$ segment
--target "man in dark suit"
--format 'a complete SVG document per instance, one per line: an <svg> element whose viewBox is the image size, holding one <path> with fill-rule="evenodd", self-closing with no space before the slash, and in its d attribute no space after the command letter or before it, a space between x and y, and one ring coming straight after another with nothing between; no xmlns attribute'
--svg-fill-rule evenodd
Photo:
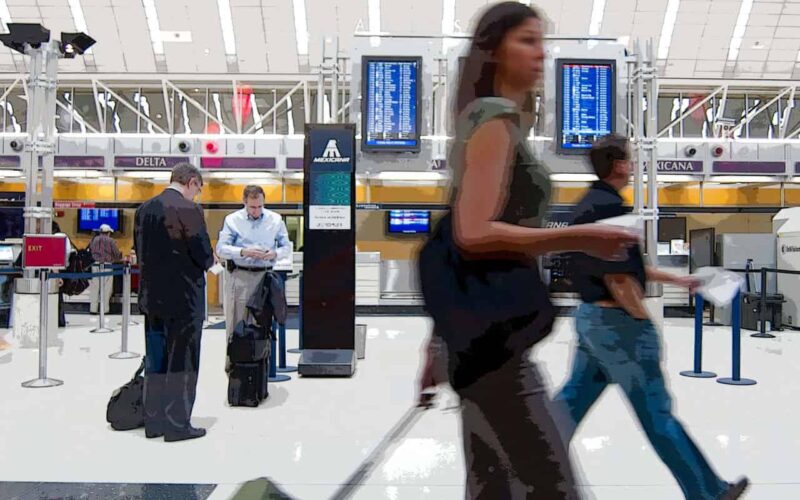
<svg viewBox="0 0 800 500"><path fill-rule="evenodd" d="M213 255L202 208L192 201L202 190L203 182L200 170L187 163L181 163L173 168L169 186L159 195L142 204L135 214L134 244L140 263L141 276L139 298L139 305L145 316L146 356L144 395L145 431L148 438L163 437L168 442L197 438L205 435L205 429L195 428L190 425L191 412L194 404L199 367L202 324L204 317L204 272L213 265Z"/></svg>

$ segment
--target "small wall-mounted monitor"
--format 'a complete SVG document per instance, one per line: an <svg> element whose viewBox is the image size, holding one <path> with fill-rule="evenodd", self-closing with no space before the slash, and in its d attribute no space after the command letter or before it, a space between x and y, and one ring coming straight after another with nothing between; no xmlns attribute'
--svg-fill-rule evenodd
<svg viewBox="0 0 800 500"><path fill-rule="evenodd" d="M420 148L422 58L413 56L406 57L390 56L362 56L362 151L381 152L418 152Z"/></svg>
<svg viewBox="0 0 800 500"><path fill-rule="evenodd" d="M7 239L23 238L24 230L24 223L23 208L9 207L0 207L0 241Z"/></svg>
<svg viewBox="0 0 800 500"><path fill-rule="evenodd" d="M431 226L431 212L427 210L390 210L387 215L387 232L390 234L425 234L430 232Z"/></svg>
<svg viewBox="0 0 800 500"><path fill-rule="evenodd" d="M14 258L13 245L4 245L0 244L0 263L13 263L15 259Z"/></svg>
<svg viewBox="0 0 800 500"><path fill-rule="evenodd" d="M616 128L616 60L594 60L560 59L556 61L557 83L557 144L558 152L564 154L583 154L590 149L595 141L614 132Z"/></svg>
<svg viewBox="0 0 800 500"><path fill-rule="evenodd" d="M686 217L660 217L658 220L658 232L658 242L670 242L674 240L687 240L686 221Z"/></svg>
<svg viewBox="0 0 800 500"><path fill-rule="evenodd" d="M122 229L122 211L119 209L107 209L85 208L78 210L78 232L91 232L98 231L101 225L106 224L110 226L115 233Z"/></svg>

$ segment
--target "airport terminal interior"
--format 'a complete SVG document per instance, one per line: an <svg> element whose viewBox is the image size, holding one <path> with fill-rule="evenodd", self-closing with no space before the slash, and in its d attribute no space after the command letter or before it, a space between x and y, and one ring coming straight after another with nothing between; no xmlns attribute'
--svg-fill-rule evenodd
<svg viewBox="0 0 800 500"><path fill-rule="evenodd" d="M112 499L241 500L247 498L398 500L463 498L472 461L466 455L461 393L440 378L423 406L418 403L434 323L423 296L419 252L450 218L459 165L459 84L473 66L471 46L479 18L498 3L485 0L0 0L0 485L0 500ZM662 348L660 363L674 413L715 471L726 482L748 477L745 500L800 499L800 432L795 419L800 402L800 275L800 13L800 0L535 0L514 2L537 10L544 35L541 73L524 100L531 124L519 145L542 165L552 189L542 228L573 229L573 209L599 180L589 161L593 143L615 134L629 140L631 176L619 193L630 213L615 223L638 235L646 264L679 277L676 283L646 285L643 299ZM667 459L661 460L620 385L604 391L566 444L580 497L610 500L713 498L680 488ZM577 347L576 311L584 310L570 253L547 253L536 258L541 282L557 313L551 332L527 353L540 371L548 399L568 380ZM196 365L163 383L197 387L190 420L151 435L147 394L155 394L157 363ZM172 344L174 327L192 331L185 356ZM698 276L697 294L675 284ZM156 233L184 246L155 247ZM516 498L553 499L535 489ZM185 397L161 413L174 415Z"/></svg>

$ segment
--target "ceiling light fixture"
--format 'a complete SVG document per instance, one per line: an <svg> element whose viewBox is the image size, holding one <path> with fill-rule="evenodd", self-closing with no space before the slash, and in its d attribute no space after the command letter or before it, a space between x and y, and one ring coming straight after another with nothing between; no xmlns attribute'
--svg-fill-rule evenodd
<svg viewBox="0 0 800 500"><path fill-rule="evenodd" d="M369 31L374 34L380 33L381 29L381 21L380 0L368 0L368 9ZM376 47L380 45L380 38L374 35L370 40L371 46Z"/></svg>
<svg viewBox="0 0 800 500"><path fill-rule="evenodd" d="M599 35L601 28L605 9L606 5L606 0L593 0L593 5L589 29L589 36L595 36Z"/></svg>
<svg viewBox="0 0 800 500"><path fill-rule="evenodd" d="M725 183L779 183L780 179L775 177L765 176L747 176L725 175L717 175L710 178L710 182Z"/></svg>
<svg viewBox="0 0 800 500"><path fill-rule="evenodd" d="M388 171L379 173L374 177L379 180L390 181L436 181L445 180L447 177L443 174L438 172L422 171L418 172L408 171Z"/></svg>
<svg viewBox="0 0 800 500"><path fill-rule="evenodd" d="M167 171L135 171L131 172L128 172L123 175L126 177L138 179L163 180L168 180L171 176L171 172Z"/></svg>
<svg viewBox="0 0 800 500"><path fill-rule="evenodd" d="M12 22L12 19L6 0L0 0L0 21L3 25L4 31L7 31L7 24Z"/></svg>
<svg viewBox="0 0 800 500"><path fill-rule="evenodd" d="M225 51L226 55L236 55L236 44L231 11L230 0L217 0L218 9L219 13Z"/></svg>
<svg viewBox="0 0 800 500"><path fill-rule="evenodd" d="M293 4L295 31L297 50L299 56L308 56L309 38L306 7L305 0L292 0Z"/></svg>
<svg viewBox="0 0 800 500"><path fill-rule="evenodd" d="M667 59L669 52L675 24L677 19L677 15L680 4L680 0L669 0L666 11L658 47L658 59Z"/></svg>
<svg viewBox="0 0 800 500"><path fill-rule="evenodd" d="M149 29L150 37L154 52L157 55L164 55L164 47L161 35L160 25L157 12L155 5L155 0L142 0Z"/></svg>
<svg viewBox="0 0 800 500"><path fill-rule="evenodd" d="M567 173L563 174L551 174L550 177L551 181L556 182L593 182L598 180L597 176L593 174L577 174L579 173L572 174Z"/></svg>
<svg viewBox="0 0 800 500"><path fill-rule="evenodd" d="M75 27L77 31L83 32L87 32L88 30L84 14L80 0L68 0L69 5L72 15L74 22Z"/></svg>
<svg viewBox="0 0 800 500"><path fill-rule="evenodd" d="M753 4L753 0L742 0L737 20L729 46L728 61L734 61L738 58L741 45L747 26L752 8Z"/></svg>

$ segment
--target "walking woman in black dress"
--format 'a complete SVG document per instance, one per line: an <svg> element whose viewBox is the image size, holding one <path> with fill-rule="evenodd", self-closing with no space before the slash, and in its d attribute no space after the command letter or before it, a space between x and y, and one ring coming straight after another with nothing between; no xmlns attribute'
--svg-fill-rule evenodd
<svg viewBox="0 0 800 500"><path fill-rule="evenodd" d="M436 323L429 350L446 358L448 382L460 397L465 459L467 467L466 497L496 500L531 498L547 500L579 498L565 446L560 439L545 386L534 362L529 359L529 349L549 333L556 314L536 265L536 256L552 252L582 251L607 259L620 259L636 238L622 229L593 225L551 229L540 228L550 200L550 171L531 153L526 140L532 121L531 90L542 78L544 56L542 19L534 9L517 2L503 2L490 7L479 21L460 77L456 107L456 138L447 162L454 168L450 213L443 218L421 251L419 263L426 308ZM434 362L429 354L421 381L421 390L435 383Z"/></svg>

